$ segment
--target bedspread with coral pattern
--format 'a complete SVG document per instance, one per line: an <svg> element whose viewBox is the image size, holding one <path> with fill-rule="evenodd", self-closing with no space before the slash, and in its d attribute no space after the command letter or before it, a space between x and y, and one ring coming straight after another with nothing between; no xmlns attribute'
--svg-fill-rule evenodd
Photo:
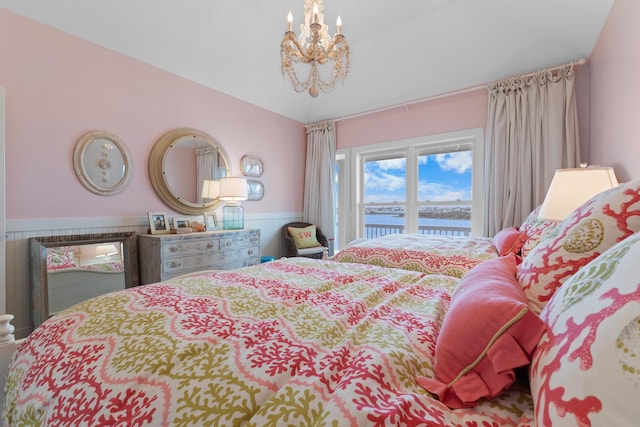
<svg viewBox="0 0 640 427"><path fill-rule="evenodd" d="M364 265L296 258L276 261L232 271L218 271L120 291L85 301L46 321L28 337L12 361L8 377L7 396L3 418L6 425L91 426L119 425L154 426L250 425L254 426L308 425L323 426L365 425L532 426L533 403L527 387L515 386L493 400L482 401L473 408L450 410L416 383L416 376L433 376L434 350L437 334L458 279L451 277Z"/></svg>
<svg viewBox="0 0 640 427"><path fill-rule="evenodd" d="M355 263L361 263L417 271L432 274L442 274L460 278L473 267L484 261L498 257L498 253L491 238L466 236L452 236L409 234L391 234L372 239L364 240L342 250L331 258L335 261Z"/></svg>

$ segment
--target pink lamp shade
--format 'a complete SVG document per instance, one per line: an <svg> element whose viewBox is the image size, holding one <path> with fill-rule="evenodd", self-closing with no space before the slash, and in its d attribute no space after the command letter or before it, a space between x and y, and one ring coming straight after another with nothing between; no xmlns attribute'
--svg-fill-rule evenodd
<svg viewBox="0 0 640 427"><path fill-rule="evenodd" d="M539 213L539 217L543 219L562 221L585 202L597 194L619 185L612 167L594 167L560 169L556 170L555 174L545 197L543 204Z"/></svg>

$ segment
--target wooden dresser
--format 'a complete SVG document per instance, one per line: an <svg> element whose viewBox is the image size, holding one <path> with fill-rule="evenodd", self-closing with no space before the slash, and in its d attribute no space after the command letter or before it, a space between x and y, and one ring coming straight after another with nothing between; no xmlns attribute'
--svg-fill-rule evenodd
<svg viewBox="0 0 640 427"><path fill-rule="evenodd" d="M202 270L226 270L260 263L260 230L243 229L241 230L224 230L205 232L197 232L185 234L138 235L138 265L140 284L147 284L165 280L181 275Z"/></svg>

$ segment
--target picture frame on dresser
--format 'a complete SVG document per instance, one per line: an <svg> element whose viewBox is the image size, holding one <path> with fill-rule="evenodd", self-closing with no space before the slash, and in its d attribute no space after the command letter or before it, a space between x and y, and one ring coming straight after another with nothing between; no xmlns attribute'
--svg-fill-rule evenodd
<svg viewBox="0 0 640 427"><path fill-rule="evenodd" d="M173 220L173 227L176 229L181 229L185 228L192 229L192 218L190 217L174 217Z"/></svg>
<svg viewBox="0 0 640 427"><path fill-rule="evenodd" d="M170 224L166 212L148 212L150 234L170 234Z"/></svg>
<svg viewBox="0 0 640 427"><path fill-rule="evenodd" d="M212 214L206 214L204 215L205 221L205 226L207 231L211 231L216 230L218 229L218 225L217 220L215 213L210 213Z"/></svg>

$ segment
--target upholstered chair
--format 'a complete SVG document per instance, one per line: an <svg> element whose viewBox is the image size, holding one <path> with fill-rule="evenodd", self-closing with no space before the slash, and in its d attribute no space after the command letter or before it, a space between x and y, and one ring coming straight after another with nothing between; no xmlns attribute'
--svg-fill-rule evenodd
<svg viewBox="0 0 640 427"><path fill-rule="evenodd" d="M281 232L285 248L285 257L297 257L299 256L311 258L322 259L328 252L329 245L327 237L322 232L320 228L316 226L315 231L315 239L317 240L318 246L305 247L299 247L294 236L291 235L289 228L303 229L315 225L307 222L291 222L283 226Z"/></svg>

